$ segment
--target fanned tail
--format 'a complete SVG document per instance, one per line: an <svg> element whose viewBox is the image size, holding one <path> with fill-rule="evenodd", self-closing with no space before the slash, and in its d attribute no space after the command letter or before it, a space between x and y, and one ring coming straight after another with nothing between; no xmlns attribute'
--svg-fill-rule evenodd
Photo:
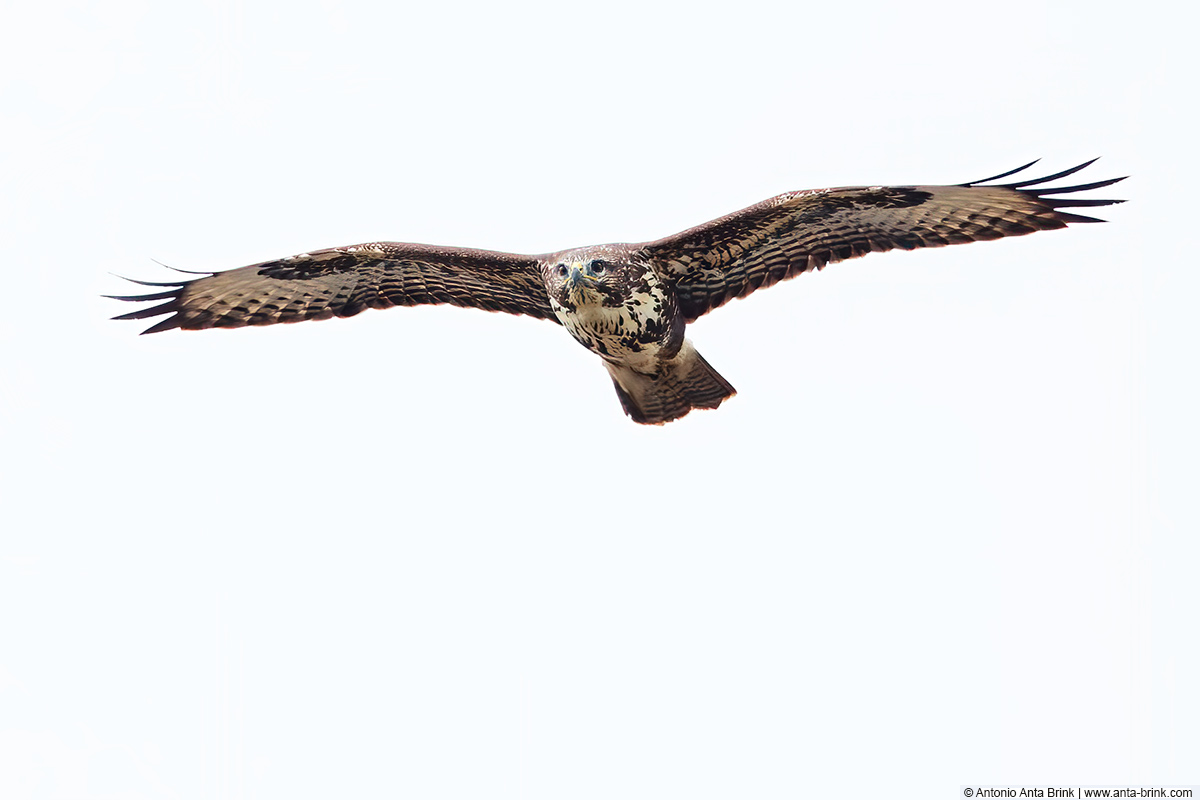
<svg viewBox="0 0 1200 800"><path fill-rule="evenodd" d="M604 362L613 382L625 413L639 424L661 424L684 416L695 408L714 409L737 391L698 354L689 341L685 341L680 351L674 359L661 365L659 371L653 375L644 374L622 365Z"/></svg>

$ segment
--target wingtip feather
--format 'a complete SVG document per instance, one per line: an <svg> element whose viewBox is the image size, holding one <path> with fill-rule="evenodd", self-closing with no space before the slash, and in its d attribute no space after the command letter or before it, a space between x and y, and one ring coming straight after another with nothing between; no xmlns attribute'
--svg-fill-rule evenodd
<svg viewBox="0 0 1200 800"><path fill-rule="evenodd" d="M1020 181L1008 184L1003 184L1008 188L1019 189L1028 186L1044 183L1062 178L1076 173L1086 168L1097 161L1099 156L1076 166L1045 177Z"/></svg>
<svg viewBox="0 0 1200 800"><path fill-rule="evenodd" d="M179 297L178 290L172 289L173 290L163 292L139 295L125 295L121 296L113 295L100 295L104 298L130 302L144 302Z"/></svg>
<svg viewBox="0 0 1200 800"><path fill-rule="evenodd" d="M138 309L110 318L113 320L122 321L143 319L177 311L175 301L169 302L156 306Z"/></svg>
<svg viewBox="0 0 1200 800"><path fill-rule="evenodd" d="M1072 193L1092 190L1109 186L1121 182L1130 176L1123 176L1117 178L1063 187L1048 187L1029 191L1026 193L1040 196Z"/></svg>
<svg viewBox="0 0 1200 800"><path fill-rule="evenodd" d="M161 332L178 328L181 328L178 313L163 320L140 332L139 335L143 335Z"/></svg>
<svg viewBox="0 0 1200 800"><path fill-rule="evenodd" d="M961 184L963 186L973 186L1007 177L1023 171L1038 163L1042 159L1035 159L1035 160L1014 169L990 177Z"/></svg>
<svg viewBox="0 0 1200 800"><path fill-rule="evenodd" d="M1125 180L1127 176L1061 187L1043 186L1045 184L1077 173L1099 161L1097 156L1070 168L1043 177L999 184L991 182L1025 170L1035 162L992 178L961 185L972 188L999 188L1012 190L1034 199L1054 210L1059 220L1064 223L1087 222L1100 222L1105 221L1093 217L1060 211L1065 208L1110 206L1126 202L1122 199L1064 198L1056 196L1087 191L1110 186ZM980 184L991 184L986 187Z"/></svg>
<svg viewBox="0 0 1200 800"><path fill-rule="evenodd" d="M198 275L203 275L207 276L215 274L213 271L195 271L187 270L171 266L155 259L151 259L154 263L171 270L185 274Z"/></svg>

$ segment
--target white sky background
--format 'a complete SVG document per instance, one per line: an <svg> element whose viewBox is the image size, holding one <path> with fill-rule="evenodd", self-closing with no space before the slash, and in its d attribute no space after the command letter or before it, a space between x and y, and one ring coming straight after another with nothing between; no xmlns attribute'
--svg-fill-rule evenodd
<svg viewBox="0 0 1200 800"><path fill-rule="evenodd" d="M1194 222L1196 62L1190 24L1157 4L728 4L709 9L651 2L595 5L215 2L190 5L122 0L6 8L0 66L0 233L6 253L0 396L0 798L508 798L951 797L961 784L1198 784L1196 355ZM1104 159L1067 183L1133 175L1099 194L1133 201L1098 213L1112 223L968 247L877 255L827 268L722 308L689 329L700 352L740 390L725 406L658 429L629 423L599 362L552 324L454 308L399 309L317 324L137 337L144 324L106 321L131 307L98 297L135 291L110 273L169 281L154 259L189 270L223 269L321 247L388 239L528 252L663 236L787 190L835 185L963 182L1042 157L1033 178L1102 154Z"/></svg>

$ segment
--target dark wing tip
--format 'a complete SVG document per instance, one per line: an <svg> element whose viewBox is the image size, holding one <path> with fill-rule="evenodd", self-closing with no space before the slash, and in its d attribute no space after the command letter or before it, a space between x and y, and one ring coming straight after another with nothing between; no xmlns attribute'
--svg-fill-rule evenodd
<svg viewBox="0 0 1200 800"><path fill-rule="evenodd" d="M1074 167L1047 176L999 185L1008 188L1018 189L1055 180L1079 172L1097 161L1100 157L1096 157ZM962 186L969 187L976 186L994 181L1014 175L1027 169L1040 161L1040 158L1015 169L993 176L960 184Z"/></svg>
<svg viewBox="0 0 1200 800"><path fill-rule="evenodd" d="M1009 188L1017 189L1056 180L1076 173L1084 169L1097 161L1097 157L1071 168L1044 177L1033 179L1029 179L1003 185Z"/></svg>
<svg viewBox="0 0 1200 800"><path fill-rule="evenodd" d="M166 292L137 295L101 295L105 298L130 302L145 302L171 298L173 299L178 296L178 290L171 290Z"/></svg>
<svg viewBox="0 0 1200 800"><path fill-rule="evenodd" d="M1122 177L1063 187L1048 187L1031 191L1026 189L1026 194L1032 194L1040 196L1055 194L1064 194L1091 190L1104 187L1118 183L1128 178L1130 176L1122 176Z"/></svg>
<svg viewBox="0 0 1200 800"><path fill-rule="evenodd" d="M181 326L181 317L178 313L173 315L156 323L150 327L142 331L139 335L143 335L155 333L182 327Z"/></svg>
<svg viewBox="0 0 1200 800"><path fill-rule="evenodd" d="M1098 218L1058 211L1063 208L1108 206L1126 202L1122 199L1060 198L1053 196L1081 192L1106 187L1125 180L1127 176L1062 187L1052 187L1043 185L1074 174L1097 162L1097 157L1065 170L1039 178L1029 179L1003 184L991 184L997 188L1008 188L1037 200L1057 212L1060 220L1067 223L1082 222L1104 222ZM1038 162L1034 161L1021 167L989 178L959 185L974 188L1020 172Z"/></svg>
<svg viewBox="0 0 1200 800"><path fill-rule="evenodd" d="M1078 223L1104 223L1108 221L1103 219L1084 215L1075 214L1064 212L1056 212L1056 218L1061 221L1069 224Z"/></svg>
<svg viewBox="0 0 1200 800"><path fill-rule="evenodd" d="M181 287L189 281L159 282L153 282L130 278L114 273L109 273L126 281L140 285L156 287ZM203 273L206 274L214 274L212 273Z"/></svg>
<svg viewBox="0 0 1200 800"><path fill-rule="evenodd" d="M127 278L122 278L136 284L157 287L170 287L165 291L132 295L101 295L106 298L125 302L148 303L164 300L167 302L137 309L110 318L117 321L146 319L166 314L172 315L141 332L145 334L163 331L181 327L180 300L184 289L191 281L165 283L144 281ZM193 273L208 276L211 272Z"/></svg>
<svg viewBox="0 0 1200 800"><path fill-rule="evenodd" d="M166 320L161 321L145 332L149 332L179 327L178 298L172 298L167 302L160 305L137 309L111 318L115 321L140 320L167 314L173 314ZM112 299L118 299L130 301L137 301L147 299L136 297L120 297ZM164 327L164 323L173 323L168 325Z"/></svg>
<svg viewBox="0 0 1200 800"><path fill-rule="evenodd" d="M966 187L974 186L980 184L986 183L1007 177L1023 171L1027 169L1040 161L1040 158L1016 168L990 177L969 182L960 185Z"/></svg>
<svg viewBox="0 0 1200 800"><path fill-rule="evenodd" d="M183 274L200 275L206 275L204 276L215 274L211 271L195 271L178 268L153 259L152 260L157 264L166 268Z"/></svg>

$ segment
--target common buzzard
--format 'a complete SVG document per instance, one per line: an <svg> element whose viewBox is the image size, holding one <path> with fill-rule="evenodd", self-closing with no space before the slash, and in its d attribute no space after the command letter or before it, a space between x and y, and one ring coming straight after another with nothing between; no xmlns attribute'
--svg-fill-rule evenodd
<svg viewBox="0 0 1200 800"><path fill-rule="evenodd" d="M1085 169L1094 160L1046 177L1003 184L992 183L1027 169L1033 163L983 180L948 186L848 187L786 193L680 233L652 242L590 246L542 255L523 255L449 247L385 242L326 249L175 282L133 282L166 290L113 299L166 302L115 317L128 320L171 314L143 332L263 325L352 316L366 309L423 304L447 304L533 316L562 324L579 343L601 357L625 412L637 423L660 424L685 416L692 408L716 408L736 391L685 339L685 325L730 300L830 263L877 252L973 242L1066 227L1068 223L1102 221L1060 209L1111 205L1121 200L1052 197L1106 187L1124 178L1053 188L1043 185Z"/></svg>

